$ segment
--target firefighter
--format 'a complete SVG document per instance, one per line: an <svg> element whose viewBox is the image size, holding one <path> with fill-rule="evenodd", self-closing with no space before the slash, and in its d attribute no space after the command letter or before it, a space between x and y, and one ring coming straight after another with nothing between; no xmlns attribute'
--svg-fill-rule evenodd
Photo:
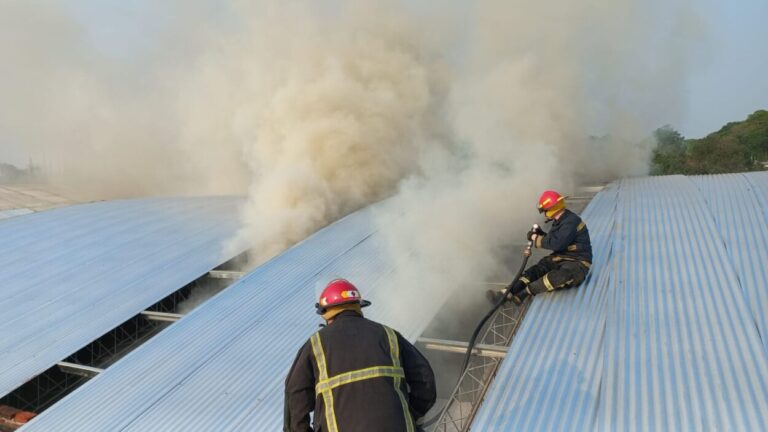
<svg viewBox="0 0 768 432"><path fill-rule="evenodd" d="M565 197L554 191L549 190L542 193L538 203L538 210L545 215L547 222L553 222L549 234L540 228L528 232L527 238L537 248L552 250L551 254L545 257L525 271L518 280L514 281L508 299L520 306L526 298L541 293L577 287L584 281L591 267L592 255L591 243L588 229L580 217L566 208Z"/></svg>
<svg viewBox="0 0 768 432"><path fill-rule="evenodd" d="M336 432L379 431L384 432L421 431L415 422L425 415L436 401L436 389L434 375L429 363L415 347L393 329L363 317L362 308L371 304L363 300L357 288L347 280L335 279L325 287L316 306L316 310L326 322L326 326L311 336L299 351L285 381L284 431L297 432L319 431ZM310 427L310 412L315 413Z"/></svg>

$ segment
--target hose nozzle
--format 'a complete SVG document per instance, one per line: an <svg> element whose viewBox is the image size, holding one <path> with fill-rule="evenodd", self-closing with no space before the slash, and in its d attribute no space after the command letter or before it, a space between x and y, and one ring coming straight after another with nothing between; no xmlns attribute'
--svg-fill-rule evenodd
<svg viewBox="0 0 768 432"><path fill-rule="evenodd" d="M528 241L527 245L523 252L523 256L528 257L530 257L532 253L533 241L531 240L532 241ZM540 226L538 224L534 223L532 227L532 231L537 232L540 230Z"/></svg>

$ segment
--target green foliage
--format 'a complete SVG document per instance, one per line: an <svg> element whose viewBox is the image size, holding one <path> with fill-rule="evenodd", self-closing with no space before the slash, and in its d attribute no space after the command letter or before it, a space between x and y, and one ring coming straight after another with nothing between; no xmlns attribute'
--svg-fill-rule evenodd
<svg viewBox="0 0 768 432"><path fill-rule="evenodd" d="M654 135L657 145L656 149L653 151L652 160L651 174L658 175L669 174L673 172L682 170L685 166L686 160L686 147L684 137L670 126L667 125L654 131Z"/></svg>
<svg viewBox="0 0 768 432"><path fill-rule="evenodd" d="M657 144L652 156L651 173L656 175L677 174L708 174L749 171L762 169L761 162L768 161L768 111L759 110L749 116L745 121L729 123L719 130L701 139L686 139L678 132L668 125L658 129L654 133Z"/></svg>

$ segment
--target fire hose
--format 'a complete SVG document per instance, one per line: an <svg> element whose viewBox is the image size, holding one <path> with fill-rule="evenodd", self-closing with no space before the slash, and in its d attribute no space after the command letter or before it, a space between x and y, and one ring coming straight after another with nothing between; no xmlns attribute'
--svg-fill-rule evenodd
<svg viewBox="0 0 768 432"><path fill-rule="evenodd" d="M469 364L476 343L477 337L488 321L507 300L508 297L511 292L515 282L520 278L526 267L529 258L530 258L533 245L533 241L529 240L522 254L523 258L522 262L518 271L514 278L512 283L507 286L502 295L484 317L479 322L475 328L469 341L463 364L459 374L460 381ZM442 416L442 411L430 419L420 423L420 426L427 427L435 423ZM538 224L533 224L533 231L538 232L540 228Z"/></svg>

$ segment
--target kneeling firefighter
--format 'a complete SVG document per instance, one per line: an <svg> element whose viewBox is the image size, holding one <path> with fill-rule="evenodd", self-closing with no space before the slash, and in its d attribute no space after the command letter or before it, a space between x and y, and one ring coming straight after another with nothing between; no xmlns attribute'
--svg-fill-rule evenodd
<svg viewBox="0 0 768 432"><path fill-rule="evenodd" d="M428 362L414 346L393 329L364 318L361 309L371 303L362 299L356 287L345 279L337 279L327 284L315 308L328 324L313 335L300 349L285 381L284 431L297 432L319 431L338 432L375 431L388 432L414 432L422 430L415 424L436 402L436 390L434 374ZM310 427L310 412L314 412L313 421Z"/></svg>
<svg viewBox="0 0 768 432"><path fill-rule="evenodd" d="M552 227L548 233L537 226L527 233L527 239L533 243L535 247L554 251L523 272L520 278L513 281L508 299L520 306L527 297L541 293L576 287L584 281L591 267L592 255L591 243L588 229L580 217L566 208L565 197L554 191L549 190L542 193L538 203L538 211L545 214L548 222L552 222Z"/></svg>

